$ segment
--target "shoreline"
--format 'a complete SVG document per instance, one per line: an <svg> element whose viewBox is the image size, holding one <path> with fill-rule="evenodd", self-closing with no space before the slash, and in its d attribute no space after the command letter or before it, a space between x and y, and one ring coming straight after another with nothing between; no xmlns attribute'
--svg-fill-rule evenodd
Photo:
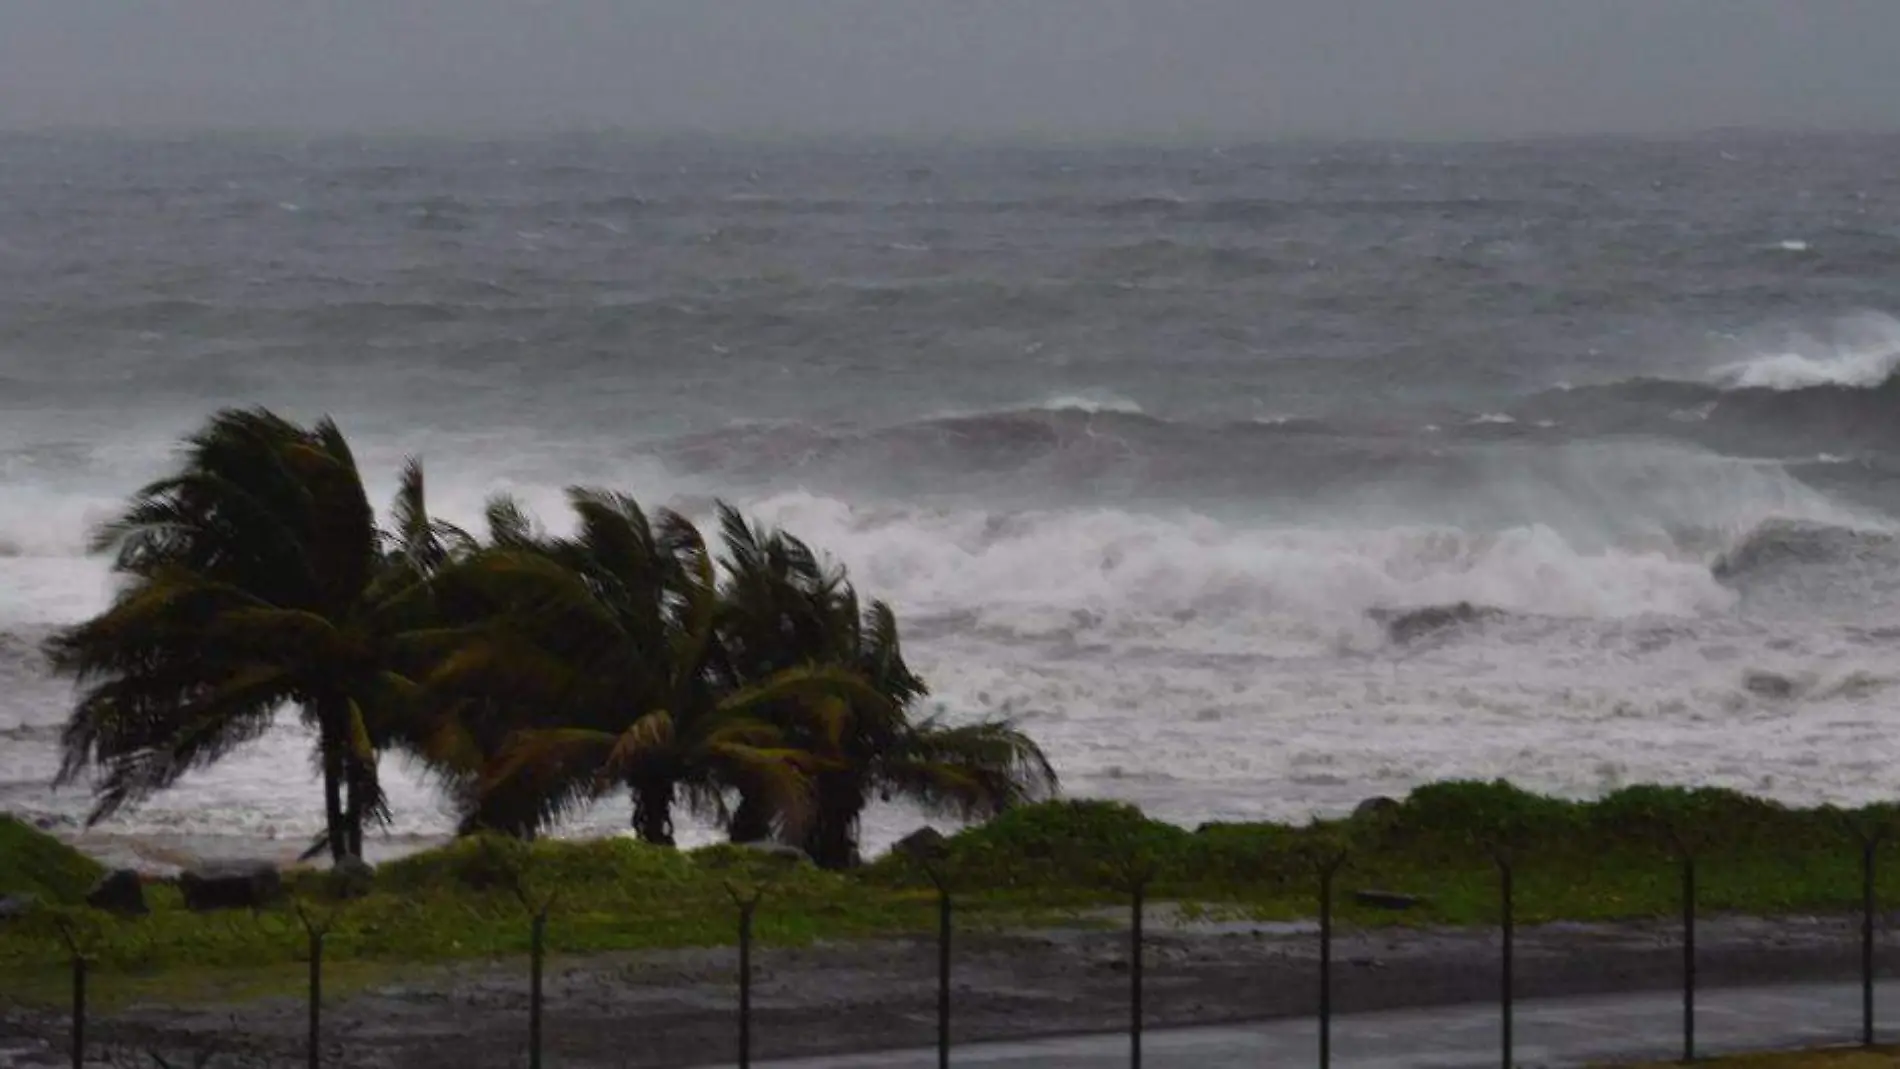
<svg viewBox="0 0 1900 1069"><path fill-rule="evenodd" d="M549 1059L582 1069L684 1069L728 1059L734 1043L736 950L723 947L556 957L546 970ZM761 1058L875 1052L930 1044L935 1036L935 943L929 938L892 938L754 951L755 1054ZM462 1069L519 1053L526 1039L526 962L508 958L401 968L325 1003L326 1065L355 1069ZM954 956L952 1028L957 1043L1115 1031L1127 1027L1128 935L1124 930L1040 928L958 936ZM1148 1028L1162 1028L1308 1016L1316 1012L1318 942L1311 923L1188 923L1169 905L1152 910L1144 954ZM1493 928L1358 928L1335 937L1335 1010L1342 1014L1484 1002L1498 998L1498 935ZM1680 982L1678 928L1670 922L1544 923L1518 929L1515 995L1522 999L1668 989ZM1708 988L1852 979L1858 975L1858 917L1829 915L1766 918L1706 916L1698 931L1699 984ZM99 1045L186 1052L211 1045L275 1059L298 1056L307 1018L301 997L283 996L188 1006L151 1000L94 1018ZM0 1013L0 1026L50 1044L64 1036L63 1013L17 1008ZM1880 918L1883 933L1900 923L1897 912ZM1900 975L1884 962L1880 975Z"/></svg>

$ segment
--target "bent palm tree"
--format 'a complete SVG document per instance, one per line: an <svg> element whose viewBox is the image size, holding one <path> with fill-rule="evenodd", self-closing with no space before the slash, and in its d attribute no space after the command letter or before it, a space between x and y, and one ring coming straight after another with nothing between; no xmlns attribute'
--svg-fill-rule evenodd
<svg viewBox="0 0 1900 1069"><path fill-rule="evenodd" d="M663 510L651 521L632 498L577 488L568 493L579 527L572 539L535 538L519 509L504 501L492 506L497 546L468 561L449 585L475 594L473 614L492 623L441 665L428 681L428 691L450 706L429 749L437 765L459 773L466 800L465 825L529 835L577 808L624 789L632 799L632 827L648 843L674 843L673 808L682 802L699 813L722 815L727 788L766 798L781 812L798 815L806 806L808 757L784 746L780 730L753 712L768 704L795 704L846 691L855 683L846 673L820 670L785 671L746 687L720 688L706 670L714 633L717 593L712 563L698 530L682 516Z"/></svg>
<svg viewBox="0 0 1900 1069"><path fill-rule="evenodd" d="M1036 743L1006 720L951 727L934 718L913 724L907 711L928 689L904 662L894 612L880 601L863 610L842 569L825 567L805 543L781 531L753 527L733 509L721 510L727 582L722 592L721 669L735 678L756 677L795 664L840 667L865 684L868 695L832 695L830 715L819 720L775 718L793 741L817 756L812 812L800 838L807 853L821 866L840 868L856 863L860 819L872 796L905 798L931 810L971 820L1056 791L1057 776ZM735 821L735 838L768 835L772 811L768 800L747 796Z"/></svg>
<svg viewBox="0 0 1900 1069"><path fill-rule="evenodd" d="M348 443L327 418L308 430L264 410L226 410L189 440L180 470L143 488L120 518L98 530L93 550L114 553L114 570L128 580L106 611L49 639L46 650L56 671L75 678L81 692L63 733L62 783L97 767L95 823L262 735L282 707L295 704L314 732L325 797L325 830L310 851L360 857L364 823L389 819L376 770L379 741L394 733L414 690L402 669L418 659L413 636L429 623L429 578L466 540L426 516L419 466L405 470L393 538L379 531Z"/></svg>

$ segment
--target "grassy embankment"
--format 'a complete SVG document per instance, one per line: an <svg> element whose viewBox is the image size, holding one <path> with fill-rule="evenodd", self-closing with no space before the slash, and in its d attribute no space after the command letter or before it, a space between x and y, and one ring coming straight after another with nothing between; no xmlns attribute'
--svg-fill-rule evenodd
<svg viewBox="0 0 1900 1069"><path fill-rule="evenodd" d="M941 869L957 894L959 926L970 929L1029 923L1088 923L1083 910L1126 900L1121 888L1130 869L1153 868L1149 896L1264 920L1314 915L1317 862L1344 847L1352 852L1339 880L1340 916L1349 923L1483 924L1497 917L1493 844L1507 844L1515 861L1519 921L1672 916L1679 908L1674 841L1689 842L1698 853L1701 908L1767 914L1854 909L1859 900L1859 850L1854 829L1894 821L1895 809L1790 809L1730 792L1632 788L1588 804L1551 800L1498 784L1458 783L1421 788L1400 807L1377 817L1306 825L1218 825L1192 831L1147 819L1129 806L1075 801L1027 807L951 838ZM525 953L530 931L522 898L557 893L548 930L550 950L559 954L731 943L736 922L729 890L770 883L756 921L760 940L774 944L933 931L935 891L918 864L890 857L847 875L783 866L731 846L681 853L610 840L503 844L467 841L385 865L367 897L340 902L326 876L310 872L291 879L293 899L332 923L325 950L333 991L400 965ZM59 906L0 927L0 996L53 1001L62 990L66 953L53 921L63 917L88 940L102 997L291 989L306 940L292 903L258 913L196 915L184 910L175 887L148 887L152 915L124 921ZM44 837L12 825L29 843L0 857L0 890L17 884L55 903L72 903L96 869ZM1357 887L1425 895L1428 905L1399 913L1360 908L1349 900ZM1888 901L1900 900L1900 863L1881 866L1880 891Z"/></svg>
<svg viewBox="0 0 1900 1069"><path fill-rule="evenodd" d="M78 902L103 873L101 866L42 832L9 816L0 815L0 896L25 895L46 903Z"/></svg>

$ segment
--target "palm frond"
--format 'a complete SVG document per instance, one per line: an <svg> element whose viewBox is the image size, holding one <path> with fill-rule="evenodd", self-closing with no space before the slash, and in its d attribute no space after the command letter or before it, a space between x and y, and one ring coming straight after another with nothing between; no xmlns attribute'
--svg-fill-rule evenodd
<svg viewBox="0 0 1900 1069"><path fill-rule="evenodd" d="M487 501L484 514L491 545L509 549L522 549L535 548L544 539L533 519L516 498L506 494L497 494Z"/></svg>
<svg viewBox="0 0 1900 1069"><path fill-rule="evenodd" d="M798 749L755 746L733 741L721 741L708 746L704 760L719 780L764 802L777 818L782 832L794 835L801 834L811 815L814 802L812 776L814 762L809 754Z"/></svg>
<svg viewBox="0 0 1900 1069"><path fill-rule="evenodd" d="M452 560L473 552L477 545L475 539L460 528L432 517L427 505L424 468L419 460L412 457L407 460L401 472L397 494L391 506L393 552L416 576L431 577Z"/></svg>
<svg viewBox="0 0 1900 1069"><path fill-rule="evenodd" d="M86 692L62 733L63 760L56 782L73 783L91 767L105 770L95 787L96 803L89 820L94 823L169 786L186 773L206 766L263 734L288 697L286 677L272 669L257 668L193 690L185 700L157 705L143 701L136 688L115 680Z"/></svg>
<svg viewBox="0 0 1900 1069"><path fill-rule="evenodd" d="M913 727L879 764L877 775L885 788L934 810L952 812L965 819L995 814L1019 804L1054 795L1059 788L1058 777L1039 745L1008 721L992 721L949 727L933 719Z"/></svg>
<svg viewBox="0 0 1900 1069"><path fill-rule="evenodd" d="M618 738L610 733L573 729L550 729L519 733L477 780L463 824L465 828L485 828L522 836L539 830L593 803L615 787L599 773Z"/></svg>
<svg viewBox="0 0 1900 1069"><path fill-rule="evenodd" d="M615 741L601 768L601 775L616 780L627 780L654 766L676 766L680 760L677 751L678 740L672 715L665 711L654 711L638 718Z"/></svg>

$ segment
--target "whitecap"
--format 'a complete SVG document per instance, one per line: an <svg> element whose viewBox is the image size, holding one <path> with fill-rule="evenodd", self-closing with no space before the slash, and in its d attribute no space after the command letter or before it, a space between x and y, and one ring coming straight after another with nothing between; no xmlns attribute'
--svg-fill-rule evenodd
<svg viewBox="0 0 1900 1069"><path fill-rule="evenodd" d="M1078 411L1088 413L1142 414L1144 410L1139 403L1129 398L1106 391L1086 391L1081 393L1053 395L1028 407L1034 410L1055 411Z"/></svg>
<svg viewBox="0 0 1900 1069"><path fill-rule="evenodd" d="M1900 367L1900 321L1884 315L1868 315L1842 322L1833 342L1807 341L1787 351L1764 353L1715 368L1710 376L1720 385L1730 388L1756 388L1783 391L1822 386L1865 388L1881 385Z"/></svg>

